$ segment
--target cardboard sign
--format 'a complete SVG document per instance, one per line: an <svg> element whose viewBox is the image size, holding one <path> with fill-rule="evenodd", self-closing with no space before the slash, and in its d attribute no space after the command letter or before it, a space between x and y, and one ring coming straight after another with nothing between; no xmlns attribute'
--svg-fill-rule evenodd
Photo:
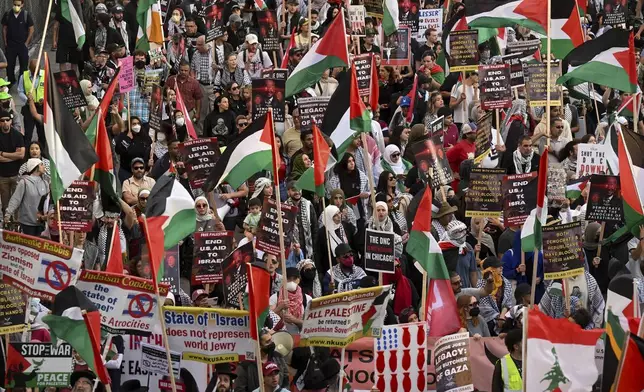
<svg viewBox="0 0 644 392"><path fill-rule="evenodd" d="M450 50L448 60L449 60L450 72L454 72L477 71L479 64L478 37L478 30L461 30L457 31L452 31L449 35Z"/></svg>
<svg viewBox="0 0 644 392"><path fill-rule="evenodd" d="M465 332L456 334L445 336L437 340L435 344L434 357L436 376L436 390L441 392L458 391L466 392L470 391L474 391L473 379L469 357L469 333Z"/></svg>
<svg viewBox="0 0 644 392"><path fill-rule="evenodd" d="M419 11L419 25L418 30L416 36L416 41L421 45L426 42L425 32L430 28L433 28L440 32L443 30L443 8L437 8L435 9L423 9Z"/></svg>
<svg viewBox="0 0 644 392"><path fill-rule="evenodd" d="M407 66L410 64L411 54L411 49L410 45L412 32L409 27L401 24L396 32L389 36L384 36L384 31L381 37L382 46L381 49L381 60L383 65L398 66Z"/></svg>
<svg viewBox="0 0 644 392"><path fill-rule="evenodd" d="M119 89L120 93L126 93L130 91L134 88L136 82L134 72L134 56L129 56L118 60L120 69L119 76Z"/></svg>
<svg viewBox="0 0 644 392"><path fill-rule="evenodd" d="M193 285L218 283L223 280L222 263L225 258L230 254L233 242L233 231L226 231L224 232L194 232L194 257L192 269L191 280Z"/></svg>
<svg viewBox="0 0 644 392"><path fill-rule="evenodd" d="M486 110L508 108L512 106L512 96L510 71L510 67L506 64L497 64L493 65L483 65L479 66L480 93L481 109Z"/></svg>
<svg viewBox="0 0 644 392"><path fill-rule="evenodd" d="M149 117L149 128L157 132L161 132L161 122L163 105L162 88L157 84L153 84L151 92L150 108Z"/></svg>
<svg viewBox="0 0 644 392"><path fill-rule="evenodd" d="M510 67L510 84L512 88L516 87L520 87L525 85L525 81L523 69L523 64L521 60L521 55L517 53L518 54L513 54L502 56L502 61Z"/></svg>
<svg viewBox="0 0 644 392"><path fill-rule="evenodd" d="M149 335L152 331L153 325L157 322L158 312L157 296L150 280L128 275L123 275L83 269L76 285L101 312L101 325L103 329L112 334L124 334ZM162 297L166 297L168 290L168 285L159 285L159 292Z"/></svg>
<svg viewBox="0 0 644 392"><path fill-rule="evenodd" d="M147 372L163 375L168 375L168 364L166 350L164 347L157 346L145 343L141 343L141 369ZM179 377L181 365L181 353L170 350L170 354L172 363L172 367L175 378Z"/></svg>
<svg viewBox="0 0 644 392"><path fill-rule="evenodd" d="M0 230L1 235L0 242L0 247L3 251L3 256L0 260L0 269L3 281L20 290L28 296L40 298L47 301L53 301L56 294L70 285L75 285L77 278L77 274L81 266L84 251L52 241L19 233L4 230Z"/></svg>
<svg viewBox="0 0 644 392"><path fill-rule="evenodd" d="M222 263L224 286L224 291L226 298L226 304L221 304L221 306L229 306L240 307L242 296L246 290L247 278L246 264L252 262L254 258L253 244L249 242L235 249Z"/></svg>
<svg viewBox="0 0 644 392"><path fill-rule="evenodd" d="M531 173L511 175L504 175L502 183L504 222L507 225L514 227L522 225L529 215L532 209L536 208L537 182L538 172L531 172Z"/></svg>
<svg viewBox="0 0 644 392"><path fill-rule="evenodd" d="M581 143L577 145L577 166L576 173L578 178L584 177L589 175L598 174L606 174L608 170L608 165L607 158L612 152L611 146L603 144L593 144Z"/></svg>
<svg viewBox="0 0 644 392"><path fill-rule="evenodd" d="M585 255L582 249L582 237L581 222L574 222L565 224L550 226L546 226L542 228L543 249L543 257L544 279L550 280L566 278L570 278L584 273L585 263Z"/></svg>
<svg viewBox="0 0 644 392"><path fill-rule="evenodd" d="M590 221L609 222L620 222L624 220L623 203L621 192L620 180L618 176L596 175L592 175L590 181L591 185L586 212L586 220Z"/></svg>
<svg viewBox="0 0 644 392"><path fill-rule="evenodd" d="M349 25L349 30L347 34L360 37L365 36L365 24L366 10L363 5L350 5L348 9Z"/></svg>
<svg viewBox="0 0 644 392"><path fill-rule="evenodd" d="M547 68L546 64L540 63L528 63L524 64L524 74L526 82L526 90L530 103L530 107L541 106L547 105L547 88L548 78L550 81L550 106L561 106L561 86L556 85L557 78L561 76L561 62L553 62L551 65L551 74L549 79L547 76Z"/></svg>
<svg viewBox="0 0 644 392"><path fill-rule="evenodd" d="M380 338L374 338L375 367L376 385L380 391L403 392L424 392L427 388L427 368L432 358L427 358L427 335L428 324L423 322L384 326ZM403 358L412 358L416 359L406 362L404 376L399 372ZM400 382L401 378L410 382Z"/></svg>
<svg viewBox="0 0 644 392"><path fill-rule="evenodd" d="M280 255L280 239L278 227L278 213L276 201L270 198L266 198L263 205L261 218L257 230L255 246L257 250L260 250L279 257ZM283 233L288 233L292 230L298 207L281 204ZM284 239L284 246L286 250L290 247L290 239L287 235Z"/></svg>
<svg viewBox="0 0 644 392"><path fill-rule="evenodd" d="M329 102L330 96L326 96L323 97L297 98L297 101L300 119L300 132L312 131L313 120L317 125L321 124Z"/></svg>
<svg viewBox="0 0 644 392"><path fill-rule="evenodd" d="M175 296L176 299L179 294L180 264L179 249L179 245L174 247L165 251L163 263L164 263L164 275L160 282L169 285L169 289Z"/></svg>
<svg viewBox="0 0 644 392"><path fill-rule="evenodd" d="M493 117L491 112L488 112L478 120L477 125L475 145L476 146L475 157L474 163L480 163L489 153L491 147L492 137L492 125Z"/></svg>
<svg viewBox="0 0 644 392"><path fill-rule="evenodd" d="M472 168L470 175L470 179L468 191L465 195L466 205L466 209L465 216L475 218L496 217L500 218L502 215L504 194L502 190L502 181L506 170L498 168Z"/></svg>
<svg viewBox="0 0 644 392"><path fill-rule="evenodd" d="M83 107L87 105L87 101L81 88L75 70L67 70L55 73L54 72L54 77L57 88L62 97L64 102L68 109L71 109Z"/></svg>
<svg viewBox="0 0 644 392"><path fill-rule="evenodd" d="M392 232L383 232L370 229L366 229L365 240L365 252L364 261L365 269L369 271L379 272L393 274L395 270L394 252L395 248L395 234Z"/></svg>
<svg viewBox="0 0 644 392"><path fill-rule="evenodd" d="M22 332L26 328L25 321L25 314L26 304L21 292L8 284L0 283L0 335Z"/></svg>
<svg viewBox="0 0 644 392"><path fill-rule="evenodd" d="M377 287L354 290L321 297L313 299L305 314L301 334L300 346L345 347L354 341L367 336L380 337L386 313L387 304L390 298L391 286L379 286Z"/></svg>
<svg viewBox="0 0 644 392"><path fill-rule="evenodd" d="M270 10L264 10L262 11L256 11L255 14L257 18L259 29L259 33L258 35L261 45L263 51L281 51L280 36L278 25L278 20L276 15L276 11ZM290 35L290 31L285 34Z"/></svg>
<svg viewBox="0 0 644 392"><path fill-rule="evenodd" d="M179 144L179 151L183 159L190 184L193 189L197 189L201 187L209 176L210 172L215 166L221 154L221 151L218 144L217 138L213 137L211 138L202 138L189 140Z"/></svg>
<svg viewBox="0 0 644 392"><path fill-rule="evenodd" d="M70 386L70 377L73 370L72 351L71 345L64 343L57 345L50 343L12 343L7 346L7 374L5 386L9 388L26 387L34 388L55 387L64 388Z"/></svg>
<svg viewBox="0 0 644 392"><path fill-rule="evenodd" d="M93 206L96 196L96 190L94 181L74 181L64 192L60 200L59 205L62 229L77 232L91 232L93 225Z"/></svg>
<svg viewBox="0 0 644 392"><path fill-rule="evenodd" d="M355 67L360 98L370 97L371 83L372 61L373 53L366 53L353 57L353 63Z"/></svg>
<svg viewBox="0 0 644 392"><path fill-rule="evenodd" d="M275 79L252 79L252 105L253 121L267 113L269 108L273 108L273 118L274 122L284 122L285 108L284 94L285 88L285 80Z"/></svg>
<svg viewBox="0 0 644 392"><path fill-rule="evenodd" d="M410 30L415 36L419 29L419 10L422 8L419 0L397 0L398 5L399 13L398 13L399 25L409 27Z"/></svg>
<svg viewBox="0 0 644 392"><path fill-rule="evenodd" d="M435 144L431 139L414 143L411 147L414 154L420 176L426 181L430 182L433 189L443 185L449 185L453 180L453 175L447 158L442 146Z"/></svg>

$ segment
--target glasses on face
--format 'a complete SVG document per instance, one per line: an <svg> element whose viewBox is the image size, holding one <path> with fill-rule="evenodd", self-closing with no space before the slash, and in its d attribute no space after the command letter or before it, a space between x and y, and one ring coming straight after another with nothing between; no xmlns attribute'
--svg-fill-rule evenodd
<svg viewBox="0 0 644 392"><path fill-rule="evenodd" d="M248 123L246 122L241 122L237 124L238 126L238 127L242 128L248 126Z"/></svg>
<svg viewBox="0 0 644 392"><path fill-rule="evenodd" d="M231 87L231 89L232 91L239 90L239 86L235 86Z"/></svg>
<svg viewBox="0 0 644 392"><path fill-rule="evenodd" d="M401 154L399 153L395 153L391 155L391 158L397 158L401 156Z"/></svg>
<svg viewBox="0 0 644 392"><path fill-rule="evenodd" d="M396 179L393 177L389 177L388 180L391 181Z"/></svg>
<svg viewBox="0 0 644 392"><path fill-rule="evenodd" d="M205 208L208 206L205 204L197 204L196 207L199 208Z"/></svg>
<svg viewBox="0 0 644 392"><path fill-rule="evenodd" d="M144 170L144 167L142 166L137 166L132 168L134 169L132 170Z"/></svg>

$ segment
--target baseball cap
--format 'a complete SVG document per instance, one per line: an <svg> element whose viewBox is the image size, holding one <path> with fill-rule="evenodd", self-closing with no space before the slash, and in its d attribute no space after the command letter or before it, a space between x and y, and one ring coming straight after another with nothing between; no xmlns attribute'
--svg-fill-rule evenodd
<svg viewBox="0 0 644 392"><path fill-rule="evenodd" d="M118 4L112 8L112 13L123 13L124 11L124 7L122 5Z"/></svg>
<svg viewBox="0 0 644 392"><path fill-rule="evenodd" d="M194 303L200 296L205 295L207 296L209 294L203 289L196 289L192 294L191 298Z"/></svg>
<svg viewBox="0 0 644 392"><path fill-rule="evenodd" d="M26 167L26 171L27 173L31 173L37 166L43 163L43 162L41 159L37 158L30 158L27 162Z"/></svg>
<svg viewBox="0 0 644 392"><path fill-rule="evenodd" d="M409 107L411 103L411 99L407 96L403 96L405 97L402 97L400 104L401 107Z"/></svg>
<svg viewBox="0 0 644 392"><path fill-rule="evenodd" d="M10 83L3 78L0 78L0 87L2 87L10 85L12 83Z"/></svg>
<svg viewBox="0 0 644 392"><path fill-rule="evenodd" d="M248 34L246 37L245 41L249 44L256 44L258 43L258 39L257 35L253 34Z"/></svg>
<svg viewBox="0 0 644 392"><path fill-rule="evenodd" d="M353 250L348 244L344 243L340 243L335 249L335 253L336 257L341 257L349 253L353 253Z"/></svg>
<svg viewBox="0 0 644 392"><path fill-rule="evenodd" d="M133 159L132 159L131 163L131 167L132 167L137 163L143 164L145 167L145 162L142 158L138 157L137 157Z"/></svg>
<svg viewBox="0 0 644 392"><path fill-rule="evenodd" d="M100 3L95 7L95 12L98 13L107 13L108 11L106 4Z"/></svg>
<svg viewBox="0 0 644 392"><path fill-rule="evenodd" d="M276 372L278 372L278 374L280 370L278 365L273 362L269 361L263 365L263 374L264 376L268 376Z"/></svg>
<svg viewBox="0 0 644 392"><path fill-rule="evenodd" d="M289 56L292 56L296 54L297 53L301 53L304 51L300 48L294 47L289 50Z"/></svg>

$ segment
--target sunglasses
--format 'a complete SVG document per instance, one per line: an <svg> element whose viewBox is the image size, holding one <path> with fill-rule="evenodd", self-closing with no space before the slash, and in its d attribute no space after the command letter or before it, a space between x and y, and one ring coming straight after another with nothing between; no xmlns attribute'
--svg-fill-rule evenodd
<svg viewBox="0 0 644 392"><path fill-rule="evenodd" d="M248 123L246 122L241 122L237 124L239 128L240 127L244 127L248 126Z"/></svg>
<svg viewBox="0 0 644 392"><path fill-rule="evenodd" d="M401 154L399 153L395 153L391 155L391 158L396 158L401 156Z"/></svg>
<svg viewBox="0 0 644 392"><path fill-rule="evenodd" d="M239 86L234 86L230 88L232 89L230 90L239 90Z"/></svg>
<svg viewBox="0 0 644 392"><path fill-rule="evenodd" d="M196 207L199 208L205 208L208 206L205 204L197 204Z"/></svg>
<svg viewBox="0 0 644 392"><path fill-rule="evenodd" d="M393 177L389 177L388 180L391 181L396 179Z"/></svg>
<svg viewBox="0 0 644 392"><path fill-rule="evenodd" d="M133 167L133 170L144 170L144 167L142 166L136 166L138 167Z"/></svg>
<svg viewBox="0 0 644 392"><path fill-rule="evenodd" d="M475 303L469 304L469 306L470 308L479 307L479 302L473 302Z"/></svg>

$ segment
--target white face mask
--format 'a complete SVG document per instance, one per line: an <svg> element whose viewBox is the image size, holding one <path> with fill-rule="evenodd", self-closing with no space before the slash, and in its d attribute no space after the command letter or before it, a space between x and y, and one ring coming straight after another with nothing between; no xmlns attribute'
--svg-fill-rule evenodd
<svg viewBox="0 0 644 392"><path fill-rule="evenodd" d="M137 133L139 133L141 129L141 126L139 125L133 125L132 128L132 132Z"/></svg>
<svg viewBox="0 0 644 392"><path fill-rule="evenodd" d="M172 21L176 23L180 23L181 19L181 16L179 15L172 15L171 20L172 18Z"/></svg>
<svg viewBox="0 0 644 392"><path fill-rule="evenodd" d="M177 126L181 126L180 127L185 125L185 118L181 117L177 118L176 117L175 123Z"/></svg>
<svg viewBox="0 0 644 392"><path fill-rule="evenodd" d="M157 134L157 141L162 142L164 142L166 140L166 136L165 133L160 132L158 133Z"/></svg>
<svg viewBox="0 0 644 392"><path fill-rule="evenodd" d="M289 292L295 292L297 290L298 286L298 284L294 282L287 282L286 287Z"/></svg>

